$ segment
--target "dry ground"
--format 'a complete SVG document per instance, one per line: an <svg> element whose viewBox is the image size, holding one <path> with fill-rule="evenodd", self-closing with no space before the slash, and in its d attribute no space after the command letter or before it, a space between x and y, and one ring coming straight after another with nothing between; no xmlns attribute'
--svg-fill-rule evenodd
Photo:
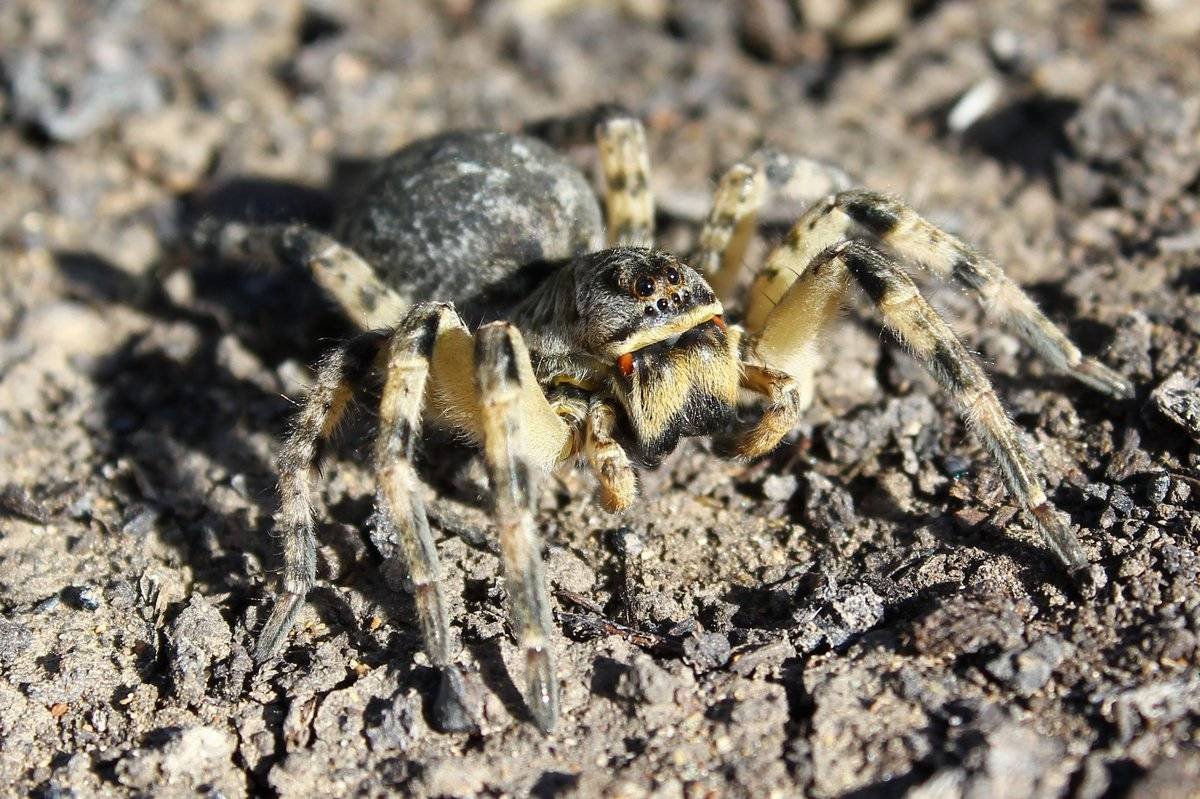
<svg viewBox="0 0 1200 799"><path fill-rule="evenodd" d="M15 796L463 795L636 796L1184 797L1200 782L1200 359L1200 59L1191 2L866 2L876 17L839 17L839 2L404 2L10 2L0 6L0 326L0 787ZM1076 597L948 403L866 313L852 313L830 336L815 409L787 447L752 467L720 463L697 441L644 480L645 502L622 519L601 511L586 476L567 471L547 483L540 514L556 601L565 714L557 733L543 738L526 721L493 553L470 529L482 518L479 470L464 456L427 468L462 661L478 694L479 734L439 734L431 728L436 677L423 658L402 574L385 574L366 535L371 511L370 420L350 426L322 481L321 580L283 658L257 671L247 653L279 560L270 532L276 443L317 355L348 328L306 277L196 259L182 246L188 227L207 214L325 223L348 174L409 140L454 126L515 127L527 119L616 98L645 115L654 144L664 243L685 251L716 173L760 141L838 162L872 187L901 193L930 218L993 253L1084 346L1139 383L1137 400L1116 404L1048 372L952 289L932 294L987 362L1003 398L1045 459L1052 491L1108 580L1095 598ZM969 88L990 79L1000 97L964 130L947 116ZM609 633L600 616L646 631L641 638Z"/></svg>

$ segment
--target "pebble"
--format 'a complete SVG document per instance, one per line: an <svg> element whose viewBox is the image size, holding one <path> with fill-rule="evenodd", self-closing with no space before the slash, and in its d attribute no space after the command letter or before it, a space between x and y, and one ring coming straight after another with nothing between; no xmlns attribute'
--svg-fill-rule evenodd
<svg viewBox="0 0 1200 799"><path fill-rule="evenodd" d="M89 611L95 611L100 607L102 599L100 591L96 586L88 584L81 586L73 586L67 590L67 599L77 608Z"/></svg>
<svg viewBox="0 0 1200 799"><path fill-rule="evenodd" d="M700 672L711 671L722 667L728 663L731 653L731 648L729 640L726 636L718 633L703 633L697 636L688 638L683 641L683 661Z"/></svg>
<svg viewBox="0 0 1200 799"><path fill-rule="evenodd" d="M1184 374L1177 372L1168 377L1151 393L1150 404L1162 417L1179 426L1196 442L1200 444L1200 385L1197 380L1187 378Z"/></svg>

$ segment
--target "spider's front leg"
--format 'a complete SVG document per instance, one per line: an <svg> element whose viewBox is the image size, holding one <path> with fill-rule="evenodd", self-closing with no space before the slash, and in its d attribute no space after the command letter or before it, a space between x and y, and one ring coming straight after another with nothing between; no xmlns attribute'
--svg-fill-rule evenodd
<svg viewBox="0 0 1200 799"><path fill-rule="evenodd" d="M534 516L538 465L531 457L523 398L537 389L529 362L529 356L518 329L500 321L478 329L475 344L475 376L479 391L481 436L490 481L512 622L525 655L526 701L537 726L546 733L555 727L559 711L559 692L550 644L552 630L550 606Z"/></svg>
<svg viewBox="0 0 1200 799"><path fill-rule="evenodd" d="M923 297L901 264L880 248L861 241L845 240L819 254L790 286L769 316L750 349L770 363L790 371L797 366L789 361L787 352L803 352L808 341L797 336L811 336L836 310L852 279L860 286L877 307L886 326L903 342L954 400L970 426L996 460L1011 495L1033 514L1049 547L1074 575L1089 566L1079 541L1062 520L1043 489L1034 456L1007 415L978 362ZM792 325L793 318L806 321L800 328Z"/></svg>

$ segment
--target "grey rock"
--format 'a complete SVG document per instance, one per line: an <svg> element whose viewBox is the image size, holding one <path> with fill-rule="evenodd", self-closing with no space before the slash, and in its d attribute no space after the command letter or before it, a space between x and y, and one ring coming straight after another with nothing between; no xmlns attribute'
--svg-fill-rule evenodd
<svg viewBox="0 0 1200 799"><path fill-rule="evenodd" d="M724 635L717 633L702 633L694 637L686 638L683 643L683 661L700 672L711 671L722 667L729 661L731 650L729 639Z"/></svg>
<svg viewBox="0 0 1200 799"><path fill-rule="evenodd" d="M145 790L157 789L164 784L182 785L197 788L206 785L227 795L243 795L245 790L244 777L234 766L230 759L236 748L235 737L226 731L209 726L163 729L151 734L147 746L129 751L116 762L115 771L118 782L130 788Z"/></svg>
<svg viewBox="0 0 1200 799"><path fill-rule="evenodd" d="M0 619L0 663L9 664L13 662L32 645L33 637L31 632L25 625L18 622Z"/></svg>
<svg viewBox="0 0 1200 799"><path fill-rule="evenodd" d="M168 670L174 691L181 699L194 704L204 700L209 680L211 666L214 661L226 658L231 654L232 631L215 607L202 594L194 593L186 606L172 622L167 633L169 663Z"/></svg>
<svg viewBox="0 0 1200 799"><path fill-rule="evenodd" d="M1200 443L1200 384L1197 380L1188 378L1182 373L1176 372L1163 381L1150 395L1150 404L1162 417L1179 426L1195 441Z"/></svg>
<svg viewBox="0 0 1200 799"><path fill-rule="evenodd" d="M765 478L762 485L764 496L773 501L784 502L790 499L798 487L798 482L795 476L791 474L778 475L772 474Z"/></svg>
<svg viewBox="0 0 1200 799"><path fill-rule="evenodd" d="M616 689L617 695L637 704L664 704L672 701L674 692L678 682L675 677L658 665L647 655L639 653L634 657L626 671L619 677Z"/></svg>
<svg viewBox="0 0 1200 799"><path fill-rule="evenodd" d="M406 751L419 735L420 706L419 697L398 690L391 698L378 703L374 708L368 707L366 722L365 735L372 750L376 752L385 752Z"/></svg>
<svg viewBox="0 0 1200 799"><path fill-rule="evenodd" d="M990 674L997 679L1008 684L1024 696L1032 695L1049 681L1053 671L1067 654L1068 648L1065 642L1055 636L1045 636L1023 650L1006 652L989 661L985 667Z"/></svg>

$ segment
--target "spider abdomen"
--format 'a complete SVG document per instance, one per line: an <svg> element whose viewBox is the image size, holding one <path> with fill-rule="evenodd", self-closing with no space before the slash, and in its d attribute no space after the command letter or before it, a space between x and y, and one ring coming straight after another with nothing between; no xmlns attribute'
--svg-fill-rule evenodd
<svg viewBox="0 0 1200 799"><path fill-rule="evenodd" d="M569 160L539 140L525 136L496 132L471 131L444 134L412 143L379 163L359 194L344 209L338 224L339 239L365 257L383 281L411 302L446 299L464 307L506 303L504 296L519 297L529 281L517 280L517 273L529 267L561 261L594 249L602 242L604 229L598 201L586 178Z"/></svg>

